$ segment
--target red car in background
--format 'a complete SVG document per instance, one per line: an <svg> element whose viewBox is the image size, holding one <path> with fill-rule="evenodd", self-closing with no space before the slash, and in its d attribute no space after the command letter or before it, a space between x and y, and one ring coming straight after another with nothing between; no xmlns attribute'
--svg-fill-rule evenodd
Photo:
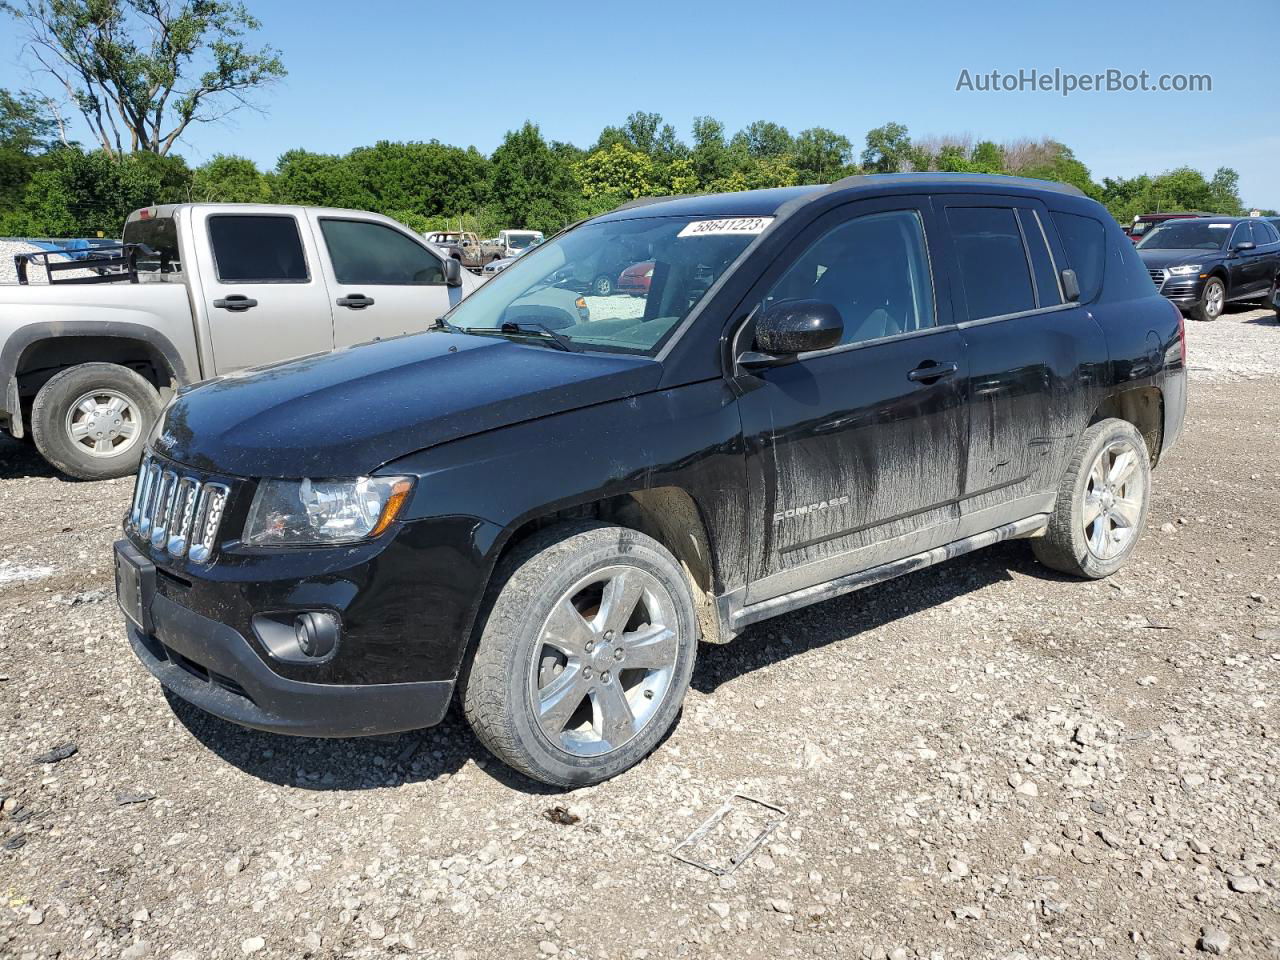
<svg viewBox="0 0 1280 960"><path fill-rule="evenodd" d="M619 293L625 293L635 296L646 296L649 292L653 271L655 265L654 261L644 261L633 265L625 269L619 276L617 286Z"/></svg>
<svg viewBox="0 0 1280 960"><path fill-rule="evenodd" d="M1125 233L1136 244L1154 227L1170 220L1196 218L1213 215L1199 212L1171 212L1140 215L1136 216L1131 226L1125 229Z"/></svg>

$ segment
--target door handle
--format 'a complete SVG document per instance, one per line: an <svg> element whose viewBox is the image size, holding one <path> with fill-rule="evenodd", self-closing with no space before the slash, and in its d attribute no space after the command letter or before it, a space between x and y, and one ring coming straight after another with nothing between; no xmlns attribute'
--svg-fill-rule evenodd
<svg viewBox="0 0 1280 960"><path fill-rule="evenodd" d="M216 308L225 309L234 312L242 312L258 305L258 301L243 295L234 294L224 298L215 299L212 304Z"/></svg>
<svg viewBox="0 0 1280 960"><path fill-rule="evenodd" d="M959 366L953 362L945 362L925 361L907 374L908 379L915 382L930 384L956 373Z"/></svg>
<svg viewBox="0 0 1280 960"><path fill-rule="evenodd" d="M353 309L361 309L373 305L375 302L373 298L367 297L362 294L351 294L353 295L341 297L336 300L337 305L347 307Z"/></svg>

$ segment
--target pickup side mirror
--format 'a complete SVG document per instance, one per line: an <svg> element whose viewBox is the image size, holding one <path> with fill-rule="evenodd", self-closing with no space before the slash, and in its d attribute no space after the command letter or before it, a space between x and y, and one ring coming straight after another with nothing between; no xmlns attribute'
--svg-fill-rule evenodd
<svg viewBox="0 0 1280 960"><path fill-rule="evenodd" d="M1234 246L1234 250L1237 252L1247 252L1256 249L1256 243L1252 241L1242 241Z"/></svg>
<svg viewBox="0 0 1280 960"><path fill-rule="evenodd" d="M1069 303L1076 303L1080 302L1081 292L1078 279L1074 270L1068 268L1060 271L1060 279L1065 301Z"/></svg>
<svg viewBox="0 0 1280 960"><path fill-rule="evenodd" d="M755 337L755 352L746 353L738 361L747 368L779 365L793 361L798 354L826 349L838 345L843 335L843 321L837 308L830 303L814 300L785 300L771 305L764 310L756 320Z"/></svg>
<svg viewBox="0 0 1280 960"><path fill-rule="evenodd" d="M450 257L443 260L442 265L445 284L450 287L459 287L462 283L462 267L459 261Z"/></svg>

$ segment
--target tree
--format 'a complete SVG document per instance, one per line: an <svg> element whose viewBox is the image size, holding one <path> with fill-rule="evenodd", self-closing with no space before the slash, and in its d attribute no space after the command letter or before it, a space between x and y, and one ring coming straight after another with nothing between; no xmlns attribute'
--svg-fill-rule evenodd
<svg viewBox="0 0 1280 960"><path fill-rule="evenodd" d="M507 132L502 144L493 152L492 161L491 203L508 227L535 229L548 233L558 230L574 219L581 195L581 189L570 167L561 156L551 150L534 123L527 120L520 130Z"/></svg>
<svg viewBox="0 0 1280 960"><path fill-rule="evenodd" d="M240 156L219 154L195 170L192 175L192 200L206 202L268 202L271 198L272 184L257 168L252 160Z"/></svg>
<svg viewBox="0 0 1280 960"><path fill-rule="evenodd" d="M361 190L359 181L351 164L343 157L296 149L288 151L279 158L272 184L272 199L277 202L298 204L342 207L356 209L369 209L373 204L373 198Z"/></svg>
<svg viewBox="0 0 1280 960"><path fill-rule="evenodd" d="M604 196L623 200L654 194L654 161L647 153L631 150L619 143L614 143L610 148L593 152L577 165L576 172L582 186L583 195L588 198Z"/></svg>
<svg viewBox="0 0 1280 960"><path fill-rule="evenodd" d="M41 164L38 156L51 146L50 138L55 128L54 122L45 116L42 105L35 97L21 93L16 96L0 88L0 211L12 209L19 203L24 187Z"/></svg>
<svg viewBox="0 0 1280 960"><path fill-rule="evenodd" d="M706 186L731 175L734 166L732 156L726 143L723 123L709 116L694 117L693 126L693 145L690 155L693 171L700 186Z"/></svg>
<svg viewBox="0 0 1280 960"><path fill-rule="evenodd" d="M803 183L832 183L845 174L853 152L852 144L846 137L826 128L814 127L800 132L795 138L793 164Z"/></svg>
<svg viewBox="0 0 1280 960"><path fill-rule="evenodd" d="M744 141L751 157L781 157L793 152L795 144L792 137L786 127L770 121L759 120L750 124L738 134Z"/></svg>
<svg viewBox="0 0 1280 960"><path fill-rule="evenodd" d="M872 173L894 173L909 169L912 165L913 153L907 127L894 121L867 132L866 139L866 146L861 155L862 166Z"/></svg>
<svg viewBox="0 0 1280 960"><path fill-rule="evenodd" d="M107 154L118 157L137 150L166 154L191 123L217 121L250 102L250 93L286 75L278 53L268 45L251 51L243 37L261 26L240 2L220 0L186 0L176 5L168 0L0 0L0 8L26 27L26 49L37 71L73 103Z"/></svg>

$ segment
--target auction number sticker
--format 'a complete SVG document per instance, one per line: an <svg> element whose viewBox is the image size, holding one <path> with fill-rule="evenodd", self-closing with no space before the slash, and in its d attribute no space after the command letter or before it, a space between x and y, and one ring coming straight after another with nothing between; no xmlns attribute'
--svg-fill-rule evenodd
<svg viewBox="0 0 1280 960"><path fill-rule="evenodd" d="M678 238L701 236L749 235L759 235L773 222L774 217L740 217L724 219L697 221L689 223L677 234Z"/></svg>

